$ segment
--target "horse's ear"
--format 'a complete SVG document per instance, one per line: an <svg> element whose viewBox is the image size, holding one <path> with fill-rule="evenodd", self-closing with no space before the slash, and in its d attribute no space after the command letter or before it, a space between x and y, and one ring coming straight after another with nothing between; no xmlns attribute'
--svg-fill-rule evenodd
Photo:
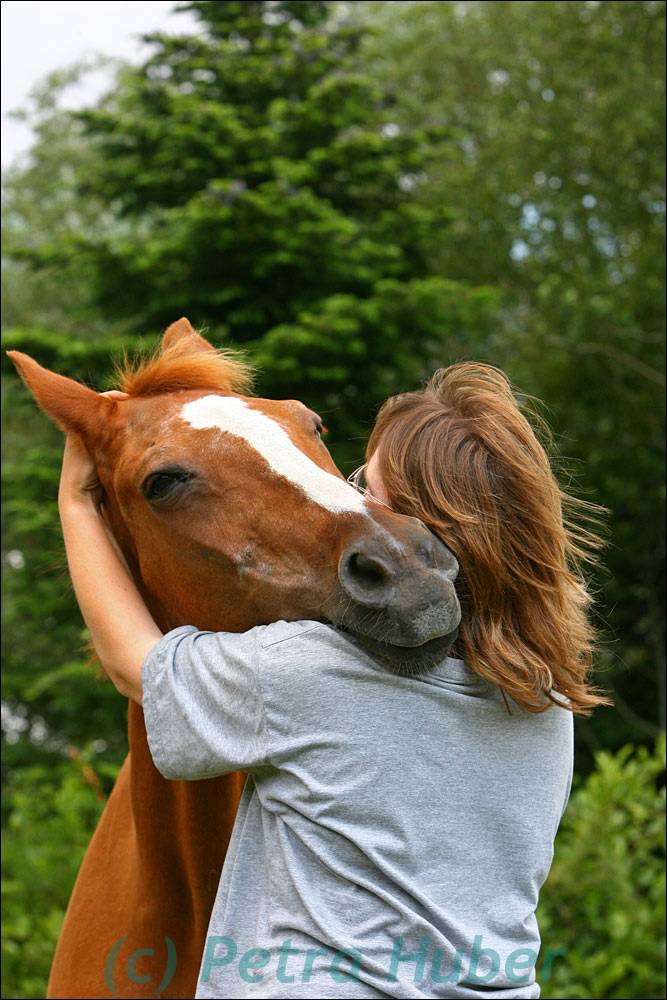
<svg viewBox="0 0 667 1000"><path fill-rule="evenodd" d="M189 354L201 352L214 352L215 348L194 329L187 318L183 317L172 324L164 331L161 345L163 351L168 350L170 354Z"/></svg>
<svg viewBox="0 0 667 1000"><path fill-rule="evenodd" d="M117 408L117 404L113 398L102 395L74 380L44 368L29 356L21 352L11 350L6 352L14 364L23 380L44 412L65 432L75 431L81 435L87 443L92 445L108 432L110 418Z"/></svg>

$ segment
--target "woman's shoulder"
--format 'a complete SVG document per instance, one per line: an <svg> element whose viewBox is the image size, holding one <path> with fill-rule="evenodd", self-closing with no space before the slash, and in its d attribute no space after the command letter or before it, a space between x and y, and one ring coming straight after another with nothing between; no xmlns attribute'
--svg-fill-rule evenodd
<svg viewBox="0 0 667 1000"><path fill-rule="evenodd" d="M284 646L284 650L289 656L294 648L301 646L305 648L326 647L342 649L351 645L349 638L342 632L329 623L316 620L304 620L293 621L280 620L257 628L258 640L261 647L266 649L280 646Z"/></svg>

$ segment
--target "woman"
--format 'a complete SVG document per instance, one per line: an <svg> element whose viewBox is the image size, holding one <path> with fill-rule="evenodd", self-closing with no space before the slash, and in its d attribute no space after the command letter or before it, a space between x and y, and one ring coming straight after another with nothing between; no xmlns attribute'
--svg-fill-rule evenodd
<svg viewBox="0 0 667 1000"><path fill-rule="evenodd" d="M539 939L534 912L551 861L554 837L569 794L572 770L572 713L586 714L603 700L587 683L593 633L585 615L589 600L578 563L597 545L593 535L565 524L562 506L582 508L559 490L544 452L501 372L483 365L458 365L437 373L423 391L395 397L383 405L368 444L365 487L357 474L354 484L400 512L420 517L460 559L463 618L456 657L418 675L398 675L368 653L350 636L322 622L273 623L242 634L202 632L187 624L162 635L108 538L89 495L92 464L77 442L68 438L59 501L73 584L100 659L121 692L143 703L149 743L155 764L167 778L197 779L240 769L249 773L212 916L197 989L197 997L539 997L535 969ZM103 594L97 584L101 572L107 581Z"/></svg>

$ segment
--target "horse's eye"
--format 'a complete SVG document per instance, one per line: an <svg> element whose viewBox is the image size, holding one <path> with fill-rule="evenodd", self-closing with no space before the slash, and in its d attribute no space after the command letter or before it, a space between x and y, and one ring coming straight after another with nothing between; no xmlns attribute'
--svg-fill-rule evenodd
<svg viewBox="0 0 667 1000"><path fill-rule="evenodd" d="M154 502L159 502L174 499L186 482L192 478L192 473L186 470L178 468L158 470L148 475L142 485L142 491L147 500Z"/></svg>

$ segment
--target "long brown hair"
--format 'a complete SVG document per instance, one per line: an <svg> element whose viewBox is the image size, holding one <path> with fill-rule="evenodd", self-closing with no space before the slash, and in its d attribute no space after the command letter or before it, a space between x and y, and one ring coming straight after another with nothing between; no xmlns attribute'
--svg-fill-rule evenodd
<svg viewBox="0 0 667 1000"><path fill-rule="evenodd" d="M436 371L424 389L392 397L382 405L367 445L367 460L374 454L390 503L396 511L418 517L452 549L462 567L458 585L464 615L456 649L471 668L528 711L541 712L556 700L554 691L567 697L572 712L582 716L610 701L588 683L595 632L588 614L591 599L582 565L593 560L602 543L595 531L604 508L573 497L561 489L533 425L547 436L549 431L538 413L516 400L509 379L497 368L478 363L461 363Z"/></svg>

